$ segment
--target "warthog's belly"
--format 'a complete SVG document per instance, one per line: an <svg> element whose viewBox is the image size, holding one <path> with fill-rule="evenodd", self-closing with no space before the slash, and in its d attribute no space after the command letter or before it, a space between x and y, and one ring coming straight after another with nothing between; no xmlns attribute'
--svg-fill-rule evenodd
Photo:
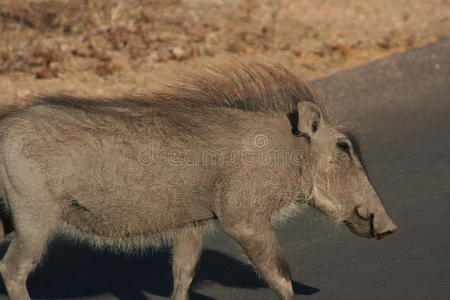
<svg viewBox="0 0 450 300"><path fill-rule="evenodd" d="M211 200L211 193L207 190L206 185L199 185L192 182L179 182L174 176L171 183L160 181L153 174L153 180L137 183L115 180L116 184L107 185L102 182L94 182L86 186L80 187L77 191L64 196L65 209L64 220L69 226L77 228L81 232L107 237L124 237L150 235L178 229L190 224L213 218L213 214L209 207Z"/></svg>
<svg viewBox="0 0 450 300"><path fill-rule="evenodd" d="M100 153L92 156L88 162L85 158L78 168L68 173L64 179L60 180L60 184L55 184L58 188L55 192L64 204L65 209L64 222L82 232L107 237L124 237L148 235L174 230L190 224L213 218L213 214L209 207L214 193L210 175L206 170L196 166L189 168L167 165L150 164L146 165L135 160L133 155L125 157L116 153Z"/></svg>
<svg viewBox="0 0 450 300"><path fill-rule="evenodd" d="M64 222L78 231L84 233L109 238L128 238L146 236L150 236L180 229L186 226L195 225L214 218L213 213L199 205L192 203L169 202L163 203L149 199L146 204L140 203L136 199L129 201L130 206L114 206L102 207L102 205L89 206L85 206L79 203L76 199L72 199L66 212L64 218Z"/></svg>

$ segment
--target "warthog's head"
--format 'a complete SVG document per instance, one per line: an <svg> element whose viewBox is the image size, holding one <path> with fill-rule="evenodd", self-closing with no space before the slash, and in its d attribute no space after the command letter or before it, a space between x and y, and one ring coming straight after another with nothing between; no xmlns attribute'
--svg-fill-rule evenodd
<svg viewBox="0 0 450 300"><path fill-rule="evenodd" d="M299 117L298 126L299 131L298 135L303 136L308 139L310 148L312 175L312 205L327 215L347 225L352 232L360 236L382 238L392 233L398 229L389 216L378 195L371 183L361 162L358 152L349 136L341 132L329 123L318 106L313 103L304 101L298 104Z"/></svg>

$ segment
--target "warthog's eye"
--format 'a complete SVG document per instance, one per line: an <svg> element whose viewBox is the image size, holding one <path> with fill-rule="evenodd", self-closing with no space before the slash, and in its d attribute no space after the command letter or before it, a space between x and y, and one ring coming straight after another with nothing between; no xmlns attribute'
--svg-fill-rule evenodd
<svg viewBox="0 0 450 300"><path fill-rule="evenodd" d="M346 153L346 154L350 156L350 148L351 146L349 142L345 140L341 140L336 143L337 148L341 151Z"/></svg>

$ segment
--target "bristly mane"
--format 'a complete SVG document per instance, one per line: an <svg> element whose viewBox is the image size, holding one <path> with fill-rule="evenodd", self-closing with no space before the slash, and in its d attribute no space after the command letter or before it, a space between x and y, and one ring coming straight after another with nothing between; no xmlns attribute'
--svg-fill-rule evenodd
<svg viewBox="0 0 450 300"><path fill-rule="evenodd" d="M62 95L42 96L30 103L31 106L40 105L51 105L101 113L109 113L113 110L128 109L134 110L140 107L158 107L165 110L179 110L201 106L226 107L257 112L278 112L286 114L296 112L298 101L314 101L314 96L312 91L302 79L292 73L280 64L275 64L256 62L240 62L236 60L230 60L223 64L207 65L197 71L180 76L160 90L144 95L135 95L113 99L94 99Z"/></svg>
<svg viewBox="0 0 450 300"><path fill-rule="evenodd" d="M184 75L173 83L167 85L167 89L161 92L157 92L153 95L154 101L158 99L171 102L181 102L186 105L192 106L201 105L227 107L250 111L291 113L297 110L298 101L314 101L313 92L301 78L295 75L282 65L257 62L249 62L245 63L233 60L218 66L207 66L196 73Z"/></svg>

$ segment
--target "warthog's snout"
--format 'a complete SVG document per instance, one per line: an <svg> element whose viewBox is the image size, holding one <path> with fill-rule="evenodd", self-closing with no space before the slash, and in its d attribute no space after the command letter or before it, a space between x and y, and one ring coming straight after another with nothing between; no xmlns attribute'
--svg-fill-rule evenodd
<svg viewBox="0 0 450 300"><path fill-rule="evenodd" d="M365 214L360 211L365 211L359 207L356 207L352 216L348 220L344 222L349 228L352 232L360 236L371 238L381 239L395 232L399 228L393 222L385 210L379 211L376 214L374 213Z"/></svg>
<svg viewBox="0 0 450 300"><path fill-rule="evenodd" d="M383 238L395 232L398 228L398 226L393 223L393 222L387 214L385 214L384 218L382 217L378 218L380 219L385 219L381 221L377 221L377 216L372 215L372 226L371 224L372 232L372 236L376 238L378 240Z"/></svg>

